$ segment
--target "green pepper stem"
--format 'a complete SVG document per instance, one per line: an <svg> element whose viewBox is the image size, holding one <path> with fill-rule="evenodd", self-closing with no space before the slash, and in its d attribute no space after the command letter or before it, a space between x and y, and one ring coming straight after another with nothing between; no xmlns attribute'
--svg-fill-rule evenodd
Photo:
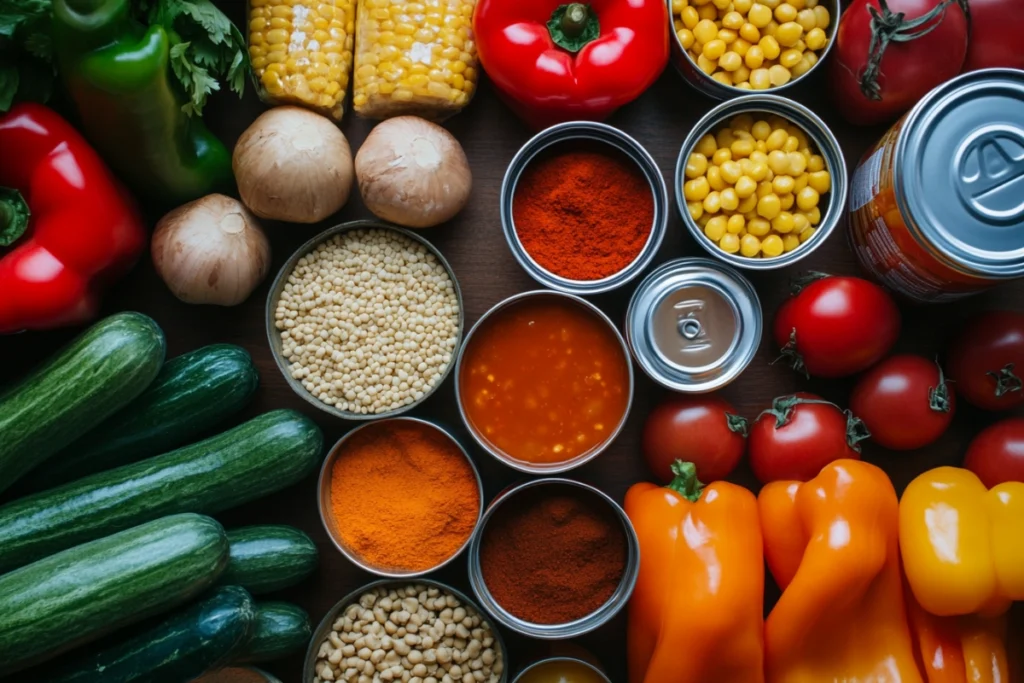
<svg viewBox="0 0 1024 683"><path fill-rule="evenodd" d="M24 234L28 227L30 215L30 210L21 193L16 190L9 188L0 187L0 246L9 246Z"/></svg>
<svg viewBox="0 0 1024 683"><path fill-rule="evenodd" d="M700 482L697 476L696 467L694 463L677 460L671 465L671 470L675 477L666 487L678 493L691 502L696 502L700 497L704 488L704 484Z"/></svg>
<svg viewBox="0 0 1024 683"><path fill-rule="evenodd" d="M589 10L587 6L581 3L573 3L568 5L561 19L561 28L564 34L569 37L577 37L582 34L586 27L589 19Z"/></svg>

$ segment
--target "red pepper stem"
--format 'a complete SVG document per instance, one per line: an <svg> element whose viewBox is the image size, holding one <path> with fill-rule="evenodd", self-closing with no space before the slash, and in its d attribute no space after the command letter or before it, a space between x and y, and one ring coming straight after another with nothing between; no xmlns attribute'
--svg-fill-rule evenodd
<svg viewBox="0 0 1024 683"><path fill-rule="evenodd" d="M700 497L704 488L704 484L700 482L697 476L696 467L694 463L677 460L671 465L671 470L675 477L666 487L676 492L691 502L696 502Z"/></svg>
<svg viewBox="0 0 1024 683"><path fill-rule="evenodd" d="M580 35L586 27L589 17L589 10L587 6L581 3L573 3L568 5L561 19L561 28L564 34L570 37L576 37Z"/></svg>
<svg viewBox="0 0 1024 683"><path fill-rule="evenodd" d="M28 205L19 191L10 188L0 187L0 246L8 246L12 244L24 234L28 227L30 212Z"/></svg>

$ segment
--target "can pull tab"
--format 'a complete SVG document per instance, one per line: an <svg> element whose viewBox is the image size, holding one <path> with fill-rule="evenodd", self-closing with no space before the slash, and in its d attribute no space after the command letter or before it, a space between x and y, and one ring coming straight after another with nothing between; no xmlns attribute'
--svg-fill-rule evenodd
<svg viewBox="0 0 1024 683"><path fill-rule="evenodd" d="M713 342L709 337L709 330L702 317L707 313L705 300L697 299L684 299L676 303L674 307L677 318L677 329L683 340L679 350L687 357L691 358L695 355L699 355L711 348Z"/></svg>
<svg viewBox="0 0 1024 683"><path fill-rule="evenodd" d="M688 316L680 320L678 324L679 333L688 340L695 340L700 336L703 330L700 321L694 317L692 312Z"/></svg>

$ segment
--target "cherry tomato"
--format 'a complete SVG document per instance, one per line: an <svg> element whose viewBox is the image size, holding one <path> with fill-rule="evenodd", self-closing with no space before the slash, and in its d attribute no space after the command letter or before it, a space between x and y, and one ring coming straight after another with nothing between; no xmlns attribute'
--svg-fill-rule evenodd
<svg viewBox="0 0 1024 683"><path fill-rule="evenodd" d="M949 0L854 0L843 14L834 38L836 42L830 62L830 92L838 110L850 123L868 125L892 120L909 109L929 91L960 73L967 54L968 44L968 21L960 4ZM877 40L884 50L872 56L873 43Z"/></svg>
<svg viewBox="0 0 1024 683"><path fill-rule="evenodd" d="M1020 378L1024 368L1024 314L1008 311L989 311L981 314L967 321L949 348L946 367L961 397L973 405L986 410L1006 410L1024 403L1024 389Z"/></svg>
<svg viewBox="0 0 1024 683"><path fill-rule="evenodd" d="M968 448L964 466L976 474L988 488L1010 481L1024 482L1024 418L1008 418L988 427L974 438Z"/></svg>
<svg viewBox="0 0 1024 683"><path fill-rule="evenodd" d="M1001 67L1024 69L1024 52L1021 48L1019 41L1024 32L1024 14L1021 10L1020 0L970 0L971 32L967 56L963 71L970 71L984 68Z"/></svg>
<svg viewBox="0 0 1024 683"><path fill-rule="evenodd" d="M796 370L818 377L833 378L846 376L865 370L880 360L896 342L900 329L900 315L895 302L884 289L866 280L855 277L826 276L812 281L783 303L775 318L774 333L775 341Z"/></svg>
<svg viewBox="0 0 1024 683"><path fill-rule="evenodd" d="M806 481L816 476L825 465L837 459L860 459L858 442L868 437L861 422L848 413L812 394L801 393L775 399L772 408L763 412L751 426L748 441L750 460L755 476L763 483L780 480L793 480Z"/></svg>
<svg viewBox="0 0 1024 683"><path fill-rule="evenodd" d="M850 411L864 422L874 441L883 447L895 450L909 450L923 447L934 442L945 432L952 420L955 410L955 398L939 367L934 361L915 355L896 355L884 360L866 372L855 385L850 401Z"/></svg>
<svg viewBox="0 0 1024 683"><path fill-rule="evenodd" d="M645 422L642 438L642 448L649 467L658 479L667 484L674 478L670 465L677 460L695 463L699 480L706 483L726 478L738 464L746 447L746 421L736 415L732 405L724 399L714 395L696 395L692 396L672 396L654 409Z"/></svg>

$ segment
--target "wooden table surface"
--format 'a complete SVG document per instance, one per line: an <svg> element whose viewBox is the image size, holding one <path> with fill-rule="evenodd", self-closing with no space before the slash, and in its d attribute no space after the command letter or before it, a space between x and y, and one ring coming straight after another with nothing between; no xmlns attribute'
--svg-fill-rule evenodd
<svg viewBox="0 0 1024 683"><path fill-rule="evenodd" d="M354 190L352 198L340 213L317 226L265 224L273 249L273 268L266 282L242 305L232 308L187 306L174 298L156 275L148 257L106 297L104 313L135 309L153 317L165 331L170 357L217 341L245 346L258 364L262 383L252 403L239 420L276 408L293 408L310 416L322 427L328 446L354 426L317 410L292 393L272 359L265 334L264 308L270 280L296 247L321 230L343 221L371 217ZM423 232L451 262L463 290L467 329L491 306L513 293L539 288L514 261L501 231L497 198L506 165L532 134L498 99L485 78L471 106L445 124L465 148L473 173L474 190L468 207L449 224ZM351 565L330 543L318 517L314 476L280 493L217 516L227 527L270 522L296 525L314 538L322 553L318 572L300 586L280 595L307 608L315 627L327 610L346 594L375 578ZM635 137L656 158L672 197L674 171L681 144L693 124L715 104L692 89L670 67L647 93L612 117L609 122ZM644 417L665 393L636 368L636 390L632 411L624 431L602 456L568 475L598 486L621 502L630 484L650 478L638 446ZM807 389L845 405L852 382L806 380L782 364L771 365L777 350L766 336L748 370L721 393L745 416L753 418L776 396ZM999 288L960 304L915 308L903 306L903 333L896 349L934 356L970 313L982 308L1024 308L1024 282ZM866 443L863 457L889 471L898 489L923 470L943 464L958 464L971 437L996 418L961 404L951 429L934 447L897 455ZM813 270L855 275L859 269L848 246L845 222L819 250L791 270L752 275L768 324L787 291L788 278L798 271ZM790 94L822 116L839 137L851 172L863 152L879 138L885 128L856 129L845 124L823 96L825 75L821 72ZM0 383L13 379L68 340L74 330L0 337ZM214 98L205 117L211 127L229 146L264 108L250 89L242 102L223 94ZM614 681L625 681L625 615L578 642L600 658ZM445 421L470 442L454 401L453 380L450 376L438 392L411 414ZM708 255L688 236L672 199L667 235L654 266L675 257ZM523 476L477 449L471 452L483 476L486 499ZM505 633L513 673L546 647ZM619 291L591 299L620 324L636 281ZM265 666L285 683L300 682L303 655ZM347 113L342 127L355 153L373 125ZM433 576L469 593L464 556ZM757 490L757 483L744 462L731 479ZM220 4L242 26L244 3L222 0ZM778 592L770 586L766 609ZM151 223L160 216L153 206Z"/></svg>

